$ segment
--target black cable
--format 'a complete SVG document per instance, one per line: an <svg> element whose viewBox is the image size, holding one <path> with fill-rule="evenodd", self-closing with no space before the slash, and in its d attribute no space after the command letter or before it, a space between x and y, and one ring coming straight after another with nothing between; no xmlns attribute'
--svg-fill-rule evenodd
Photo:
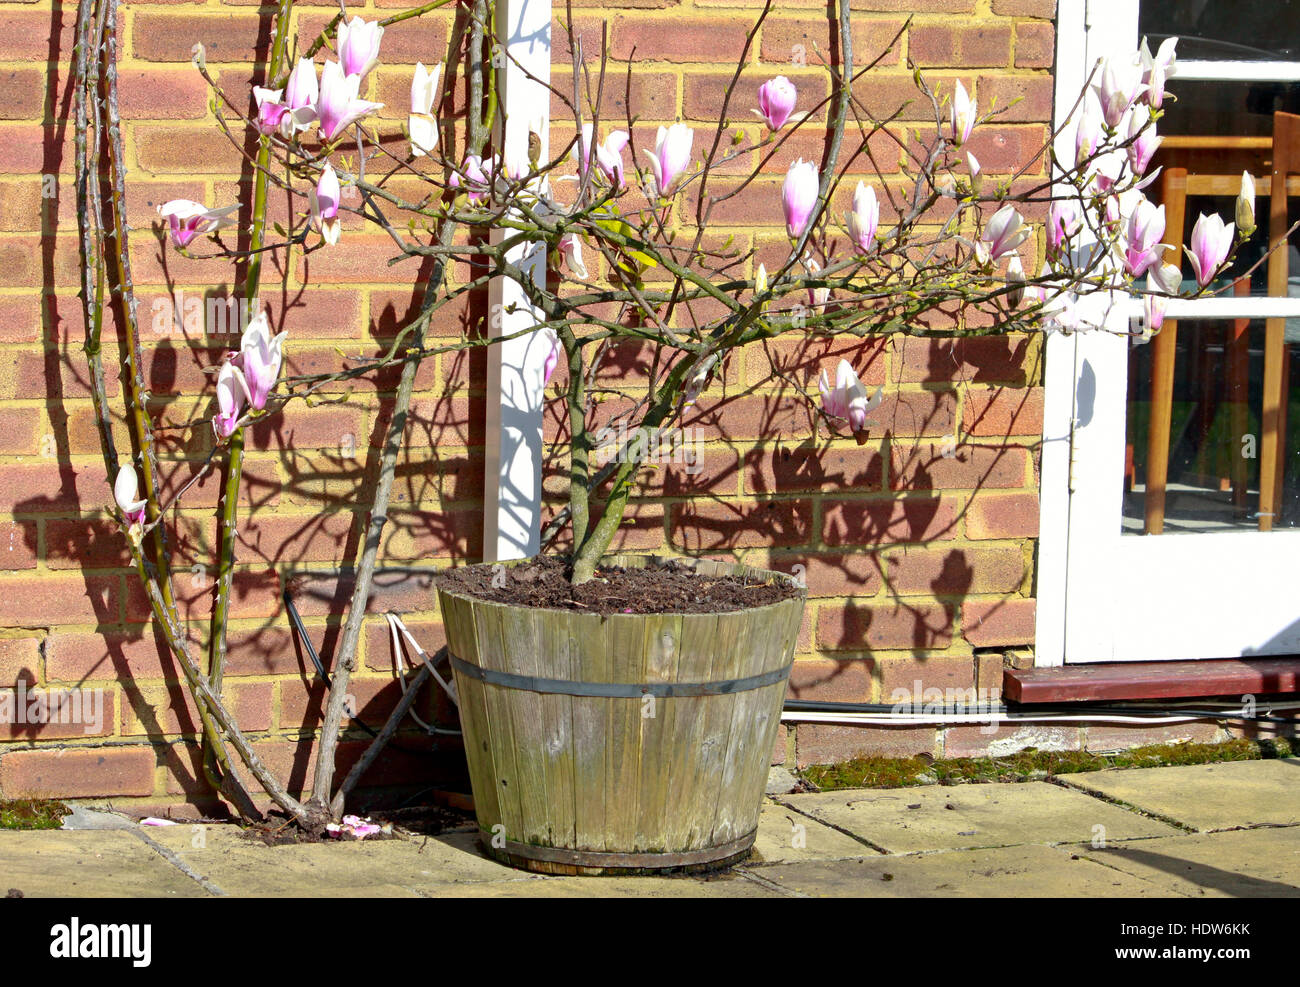
<svg viewBox="0 0 1300 987"><path fill-rule="evenodd" d="M309 636L293 601L289 590L285 587L282 596L292 628L303 645L319 677L328 688L332 688L332 682ZM349 711L350 719L371 737L378 737L378 732L360 718L355 711ZM401 744L395 738L389 740L388 747L407 753L425 755L429 750L412 748ZM447 731L428 732L428 736L442 735Z"/></svg>

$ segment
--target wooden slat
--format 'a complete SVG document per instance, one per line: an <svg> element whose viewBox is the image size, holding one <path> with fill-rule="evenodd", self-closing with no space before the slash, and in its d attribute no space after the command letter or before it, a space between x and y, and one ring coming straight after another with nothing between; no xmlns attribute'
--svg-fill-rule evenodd
<svg viewBox="0 0 1300 987"><path fill-rule="evenodd" d="M1300 657L1104 663L1070 665L1061 667L1004 670L1003 695L1006 700L1019 703L1118 700L1283 694L1300 692Z"/></svg>

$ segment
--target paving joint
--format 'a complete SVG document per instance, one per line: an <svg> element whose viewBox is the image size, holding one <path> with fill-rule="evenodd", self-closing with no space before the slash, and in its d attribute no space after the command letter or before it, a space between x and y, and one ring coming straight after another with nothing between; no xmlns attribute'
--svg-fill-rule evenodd
<svg viewBox="0 0 1300 987"><path fill-rule="evenodd" d="M137 829L130 829L132 833L167 862L187 877L195 882L206 892L216 897L228 897L227 893L213 882L201 875L191 867L172 850L156 842L143 832Z"/></svg>

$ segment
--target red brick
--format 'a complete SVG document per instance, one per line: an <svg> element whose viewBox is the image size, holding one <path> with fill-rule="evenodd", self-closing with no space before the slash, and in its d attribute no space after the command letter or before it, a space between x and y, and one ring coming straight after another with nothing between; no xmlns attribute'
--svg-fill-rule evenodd
<svg viewBox="0 0 1300 987"><path fill-rule="evenodd" d="M985 25L961 27L945 25L914 25L909 31L908 48L909 58L922 67L1001 67L1009 65L1011 52L1011 26Z"/></svg>
<svg viewBox="0 0 1300 987"><path fill-rule="evenodd" d="M710 551L724 548L777 545L782 546L804 545L810 540L812 532L812 508L806 501L766 501L758 503L709 502L702 498L693 501L671 505L671 538L674 545L690 551Z"/></svg>
<svg viewBox="0 0 1300 987"><path fill-rule="evenodd" d="M997 726L994 730L988 732L986 724L948 727L943 738L944 758L1004 756L1029 748L1041 751L1071 751L1080 749L1080 730L1075 727L1038 724Z"/></svg>
<svg viewBox="0 0 1300 987"><path fill-rule="evenodd" d="M1055 54L1055 30L1051 23L1021 23L1016 28L1015 64L1017 68L1052 68Z"/></svg>
<svg viewBox="0 0 1300 987"><path fill-rule="evenodd" d="M848 596L873 596L881 584L880 564L874 552L857 551L840 554L770 552L762 566L780 572L796 572L796 566L801 567L809 597Z"/></svg>
<svg viewBox="0 0 1300 987"><path fill-rule="evenodd" d="M206 61L212 63L253 62L262 19L254 12L237 12L225 11L217 13L187 11L183 13L155 10L139 10L134 13L132 34L134 55L138 58L156 62L191 62L191 48L198 42L204 46Z"/></svg>
<svg viewBox="0 0 1300 987"><path fill-rule="evenodd" d="M46 87L45 72L36 68L0 69L0 119L15 120L38 119L42 117Z"/></svg>
<svg viewBox="0 0 1300 987"><path fill-rule="evenodd" d="M764 63L774 66L804 64L815 66L822 64L822 59L833 65L839 65L839 32L832 38L829 18L810 16L792 20L768 19L763 26L761 56ZM858 16L852 19L854 67L860 68L879 57L881 66L898 64L903 43L900 33L906 22L898 18L870 18Z"/></svg>
<svg viewBox="0 0 1300 987"><path fill-rule="evenodd" d="M788 689L789 698L808 700L840 702L871 702L873 697L872 660L863 658L844 660L818 659L795 661L792 668Z"/></svg>
<svg viewBox="0 0 1300 987"><path fill-rule="evenodd" d="M178 683L162 689L157 688L142 690L131 687L124 690L121 718L121 732L123 736L140 735L158 736L197 735L203 730L196 706L187 686ZM271 682L233 684L227 681L222 690L225 705L243 732L257 732L269 730L272 725L272 700L273 686Z"/></svg>
<svg viewBox="0 0 1300 987"><path fill-rule="evenodd" d="M52 569L69 569L121 568L132 564L125 536L117 520L105 519L90 520L46 520L45 527L46 561Z"/></svg>
<svg viewBox="0 0 1300 987"><path fill-rule="evenodd" d="M963 409L963 427L970 435L985 436L1006 436L1019 435L1036 437L1042 435L1044 403L1043 389L1037 387L1025 389L1000 388L972 389L967 393Z"/></svg>
<svg viewBox="0 0 1300 987"><path fill-rule="evenodd" d="M1025 16L1049 19L1055 16L1056 9L1056 0L993 0L992 7L994 14L1006 16Z"/></svg>
<svg viewBox="0 0 1300 987"><path fill-rule="evenodd" d="M26 575L0 580L0 626L14 627L29 626L49 626L61 624L115 622L120 619L122 602L121 579L115 575L69 575Z"/></svg>
<svg viewBox="0 0 1300 987"><path fill-rule="evenodd" d="M958 502L936 496L867 500L823 501L823 539L824 544L835 546L942 540L955 538L957 534Z"/></svg>
<svg viewBox="0 0 1300 987"><path fill-rule="evenodd" d="M20 522L0 521L0 570L21 570L34 568L36 561L37 539L36 524L32 522Z"/></svg>
<svg viewBox="0 0 1300 987"><path fill-rule="evenodd" d="M1038 533L1039 523L1039 504L1037 493L1009 493L979 492L973 496L966 510L966 533L969 538L976 539L1035 537Z"/></svg>
<svg viewBox="0 0 1300 987"><path fill-rule="evenodd" d="M814 764L834 764L864 756L911 757L920 754L934 756L938 746L937 731L932 727L889 726L877 727L859 727L806 723L799 723L796 728L796 757L799 768Z"/></svg>
<svg viewBox="0 0 1300 987"><path fill-rule="evenodd" d="M111 735L114 731L116 689L81 685L68 689L35 688L29 681L23 693L13 692L14 700L4 697L3 701L21 704L13 719L0 724L0 738L32 742L75 739Z"/></svg>
<svg viewBox="0 0 1300 987"><path fill-rule="evenodd" d="M905 603L889 602L880 604L867 603L824 606L820 609L817 627L817 647L826 650L911 649L943 650L951 643L953 631L953 616L948 606L938 603Z"/></svg>
<svg viewBox="0 0 1300 987"><path fill-rule="evenodd" d="M889 593L901 595L963 596L969 593L1011 592L1019 589L1023 580L1025 565L1022 550L1017 546L990 548L978 547L953 547L943 546L913 546L885 551L886 583Z"/></svg>
<svg viewBox="0 0 1300 987"><path fill-rule="evenodd" d="M841 490L872 491L881 489L883 478L883 458L878 450L867 446L851 446L838 443L817 448L804 443L799 445L760 447L745 452L744 488L747 493L758 495L810 490Z"/></svg>
<svg viewBox="0 0 1300 987"><path fill-rule="evenodd" d="M1180 725L1148 726L1109 726L1090 724L1086 727L1085 749L1091 752L1117 751L1139 746L1185 742L1208 743L1219 742L1227 738L1226 732L1218 723L1201 721Z"/></svg>
<svg viewBox="0 0 1300 987"><path fill-rule="evenodd" d="M34 637L21 637L19 638L0 638L0 685L14 685L20 678L31 684L42 682L41 667L41 651L42 639Z"/></svg>
<svg viewBox="0 0 1300 987"><path fill-rule="evenodd" d="M940 690L943 694L942 701L947 702L950 693L955 701L974 699L970 691L975 689L974 660L970 655L931 655L916 659L889 659L878 662L878 673L880 680L880 702L890 704L905 702L922 705L940 700L931 690Z"/></svg>
<svg viewBox="0 0 1300 987"><path fill-rule="evenodd" d="M141 796L153 794L154 788L155 753L147 747L12 751L0 756L0 789L6 798Z"/></svg>
<svg viewBox="0 0 1300 987"><path fill-rule="evenodd" d="M1035 599L1014 598L992 601L980 601L968 600L962 604L962 636L975 647L1025 645L1033 643L1035 638Z"/></svg>
<svg viewBox="0 0 1300 987"><path fill-rule="evenodd" d="M609 51L612 59L624 62L634 57L636 61L711 62L738 57L742 49L747 31L751 25L747 18L724 18L691 15L689 29L684 30L680 16L629 17L619 15L611 19L612 37ZM591 57L600 50L598 37L583 40L585 56ZM595 40L596 47L590 47L590 40Z"/></svg>
<svg viewBox="0 0 1300 987"><path fill-rule="evenodd" d="M988 112L995 108L1000 111L994 119L1000 123L1040 122L1047 123L1053 119L1053 77L1045 74L1040 76L980 75L977 85L977 97L981 113ZM980 157L981 166L986 167Z"/></svg>
<svg viewBox="0 0 1300 987"><path fill-rule="evenodd" d="M1023 487L1029 480L1027 473L1029 450L1015 447L986 447L965 444L958 444L909 447L894 446L892 452L890 488L898 490L948 490Z"/></svg>
<svg viewBox="0 0 1300 987"><path fill-rule="evenodd" d="M954 381L977 383L1005 383L1024 386L1031 349L1030 336L1019 335L1004 337L987 336L950 339L937 339L898 337L890 343L894 365L891 379L904 383L944 383Z"/></svg>
<svg viewBox="0 0 1300 987"><path fill-rule="evenodd" d="M160 646L150 627L140 627L130 631L78 632L57 632L50 635L45 646L46 672L48 681L55 682L114 679L131 680L168 678L179 680L182 676L181 670L165 645ZM200 654L197 650L192 652L197 659Z"/></svg>

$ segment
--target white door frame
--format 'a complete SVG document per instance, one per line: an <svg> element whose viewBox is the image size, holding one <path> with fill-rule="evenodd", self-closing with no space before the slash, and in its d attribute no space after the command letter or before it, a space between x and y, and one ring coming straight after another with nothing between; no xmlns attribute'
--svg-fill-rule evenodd
<svg viewBox="0 0 1300 987"><path fill-rule="evenodd" d="M1072 662L1172 659L1300 650L1300 581L1284 578L1300 555L1300 530L1161 536L1158 540L1120 535L1128 341L1118 334L1091 332L1048 336L1046 358L1035 664L1044 668ZM1132 51L1137 41L1137 5L1128 0L1059 0L1055 114L1058 127L1071 110L1089 70L1109 50ZM1293 299L1219 297L1211 300L1170 303L1170 317L1263 317L1300 314L1300 303ZM1188 79L1300 79L1300 63L1179 62L1174 77ZM1186 572L1202 576L1150 605L1135 602ZM1112 309L1110 327L1121 331L1142 306L1133 299ZM1062 161L1074 158L1073 128L1063 128L1056 149ZM1233 559L1258 563L1233 572ZM1281 578L1257 578L1260 572L1280 574Z"/></svg>

